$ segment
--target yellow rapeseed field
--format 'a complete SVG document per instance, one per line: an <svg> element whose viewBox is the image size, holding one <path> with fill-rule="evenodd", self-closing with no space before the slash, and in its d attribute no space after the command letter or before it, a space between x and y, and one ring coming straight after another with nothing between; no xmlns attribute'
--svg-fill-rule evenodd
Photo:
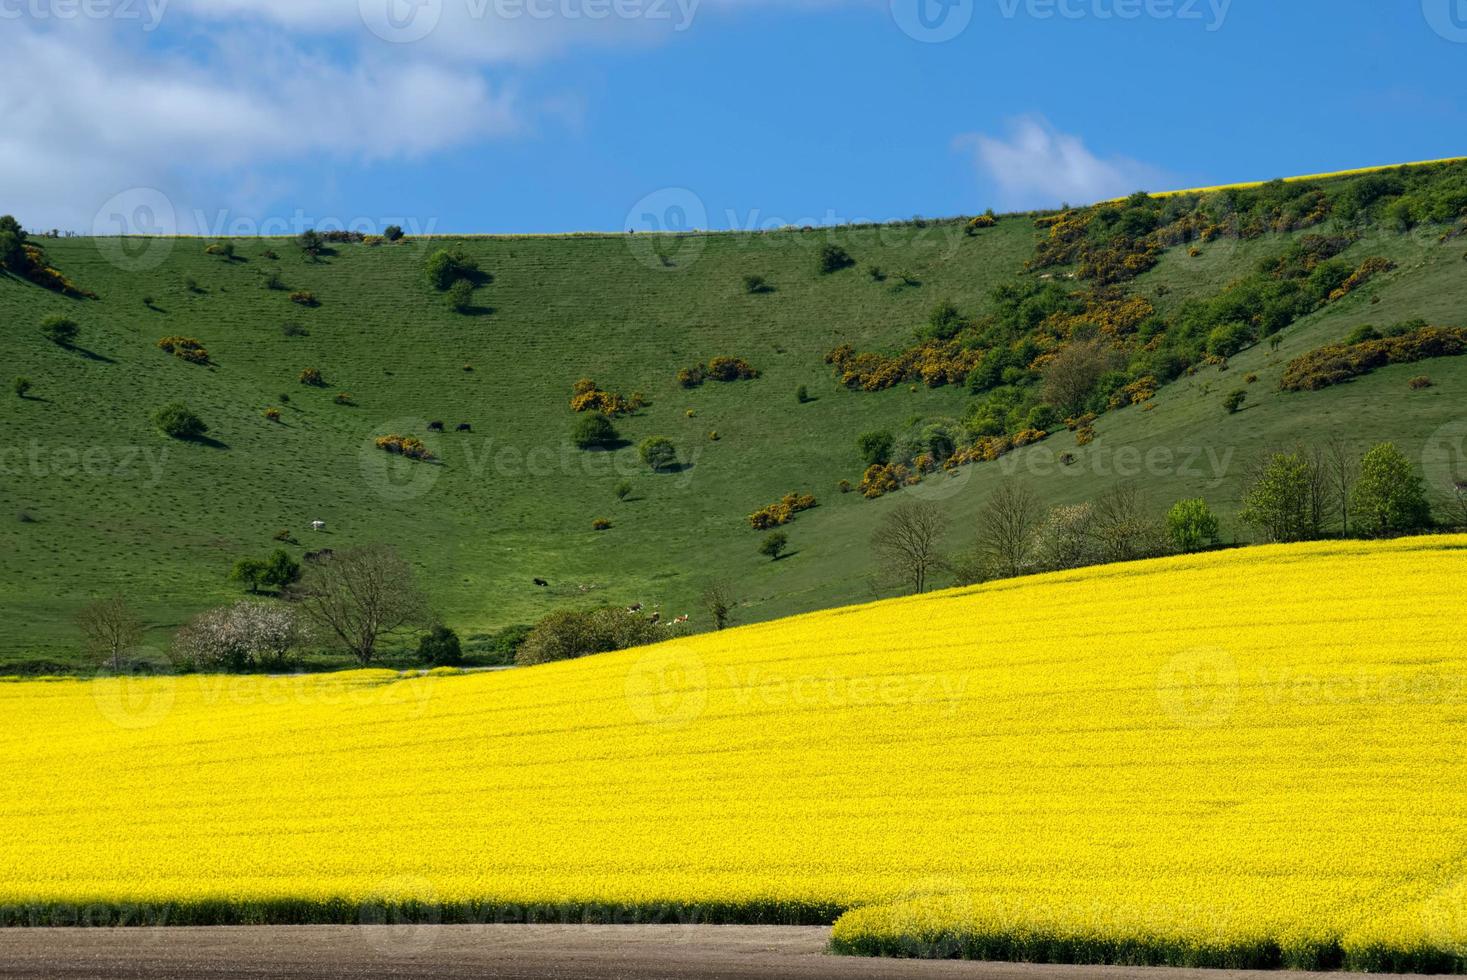
<svg viewBox="0 0 1467 980"><path fill-rule="evenodd" d="M641 650L498 674L410 677L382 671L307 678L169 678L0 683L0 920L7 922L202 922L588 919L831 922L840 951L1054 960L1459 970L1467 965L1467 536L1379 544L1339 543L1253 549L1056 574L800 617Z"/></svg>

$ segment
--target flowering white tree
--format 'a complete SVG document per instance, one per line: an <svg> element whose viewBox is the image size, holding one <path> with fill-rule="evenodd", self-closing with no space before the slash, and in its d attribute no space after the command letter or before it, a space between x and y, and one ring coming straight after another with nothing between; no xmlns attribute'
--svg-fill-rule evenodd
<svg viewBox="0 0 1467 980"><path fill-rule="evenodd" d="M174 640L174 658L181 663L200 670L245 670L258 662L283 664L289 651L301 639L298 618L292 607L279 604L244 600L230 606L213 609L196 617L178 631Z"/></svg>

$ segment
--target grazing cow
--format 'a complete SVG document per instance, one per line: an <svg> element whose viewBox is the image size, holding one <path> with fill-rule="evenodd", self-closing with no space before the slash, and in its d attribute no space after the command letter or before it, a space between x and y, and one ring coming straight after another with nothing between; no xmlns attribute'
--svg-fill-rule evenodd
<svg viewBox="0 0 1467 980"><path fill-rule="evenodd" d="M639 602L627 607L627 613L634 614L643 610L643 604Z"/></svg>
<svg viewBox="0 0 1467 980"><path fill-rule="evenodd" d="M458 424L456 431L462 433L472 432L472 428L471 424L466 422Z"/></svg>
<svg viewBox="0 0 1467 980"><path fill-rule="evenodd" d="M654 625L659 623L661 619L661 615L660 612L654 612L651 617L650 622Z"/></svg>
<svg viewBox="0 0 1467 980"><path fill-rule="evenodd" d="M325 531L326 527L326 522L317 520L311 523L311 527L313 531L320 532Z"/></svg>
<svg viewBox="0 0 1467 980"><path fill-rule="evenodd" d="M444 423L441 421L431 421L427 427L429 432L440 432L444 431Z"/></svg>
<svg viewBox="0 0 1467 980"><path fill-rule="evenodd" d="M307 563L316 563L328 560L334 557L334 549L323 549L318 551L313 551L305 553L304 558Z"/></svg>
<svg viewBox="0 0 1467 980"><path fill-rule="evenodd" d="M549 586L548 581L541 578L534 578L534 584L538 587L545 588Z"/></svg>
<svg viewBox="0 0 1467 980"><path fill-rule="evenodd" d="M683 624L689 622L690 618L688 615L682 615L675 618L673 622L675 624Z"/></svg>

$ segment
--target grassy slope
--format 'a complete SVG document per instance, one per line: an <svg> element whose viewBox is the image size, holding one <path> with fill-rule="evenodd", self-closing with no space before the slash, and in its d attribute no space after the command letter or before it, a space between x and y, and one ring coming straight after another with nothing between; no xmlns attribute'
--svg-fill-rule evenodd
<svg viewBox="0 0 1467 980"><path fill-rule="evenodd" d="M420 280L427 245L344 246L318 266L305 263L289 242L240 241L235 264L203 255L203 241L179 240L159 270L134 274L113 268L90 240L48 242L52 262L103 299L75 303L12 279L0 280L0 360L36 382L36 401L0 400L7 436L0 496L0 663L68 660L76 640L69 616L88 595L123 591L157 627L150 642L160 652L169 626L235 593L224 577L237 556L270 551L275 530L290 527L311 548L389 539L418 564L445 620L465 632L532 620L561 603L640 601L695 615L698 589L711 576L733 580L747 622L869 597L869 532L902 494L874 503L834 493L836 481L860 476L852 441L860 431L925 416L960 416L968 396L955 388L863 394L840 390L821 357L841 341L866 349L900 345L939 298L979 311L989 288L1020 270L1038 235L1026 218L1013 218L971 240L950 227L841 233L858 263L913 271L924 284L897 292L853 269L822 278L813 273L818 234L712 235L672 270L649 269L623 237L484 238L461 243L496 279L478 295L493 311L469 318L449 313ZM1466 295L1460 246L1387 235L1356 245L1346 257L1390 253L1402 268L1290 329L1277 355L1262 346L1235 357L1226 376L1210 368L1161 392L1154 410L1108 414L1073 476L1038 476L1035 487L1050 502L1087 498L1116 479L1109 461L1122 448L1210 452L1231 465L1148 470L1147 485L1158 504L1199 492L1228 512L1249 452L1338 429L1361 441L1393 437L1411 453L1462 404L1467 362L1449 361L1382 371L1349 386L1306 395L1280 395L1275 384L1286 359L1343 335L1352 325L1418 316L1457 325ZM657 433L672 437L693 465L678 475L644 473L630 446L608 457L568 449L570 385L581 375L618 391L645 390L652 406L618 425L631 442ZM1176 248L1136 288L1169 285L1168 303L1217 289L1281 243L1217 241L1197 260ZM966 545L977 508L1002 474L1073 448L1063 432L1044 445L915 490L946 501L953 515L952 545ZM743 516L795 488L816 492L822 505L790 526L794 555L775 564L759 558ZM430 439L444 465L390 473L368 440L386 431L420 432L426 420L472 421L475 433ZM205 417L222 447L169 443L146 420L156 405L181 396ZM746 357L765 373L758 381L683 391L674 381L677 368L721 353ZM50 311L78 318L92 359L47 344L34 327ZM180 333L204 339L219 367L207 370L175 361L153 347L159 337ZM162 467L160 480L141 462L128 473L62 473L73 451L117 464L138 448ZM321 298L320 309L299 309L261 283L267 269ZM1218 403L1249 371L1260 374L1244 413L1225 418ZM294 380L302 367L319 366L334 388L311 391ZM751 297L739 286L744 272L767 274L776 291ZM292 396L281 426L260 416L282 391ZM1438 387L1408 394L1404 379L1425 370ZM630 472L635 498L619 505L611 489ZM307 326L311 336L286 339L279 327L288 318ZM357 407L333 405L334 392L351 391ZM793 396L802 383L817 397L802 407ZM601 535L589 528L602 515L617 525ZM318 517L331 526L323 536L305 530Z"/></svg>

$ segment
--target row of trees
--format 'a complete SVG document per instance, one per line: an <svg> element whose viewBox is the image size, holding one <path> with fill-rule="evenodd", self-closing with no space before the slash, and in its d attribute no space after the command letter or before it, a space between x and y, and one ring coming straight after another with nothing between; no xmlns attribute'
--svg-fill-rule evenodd
<svg viewBox="0 0 1467 980"><path fill-rule="evenodd" d="M1271 452L1260 459L1248 481L1239 518L1271 542L1293 542L1322 538L1336 527L1342 535L1384 536L1421 530L1432 525L1433 516L1422 480L1416 475L1409 459L1392 443L1379 443L1358 459L1346 441L1336 438L1321 445L1303 446L1287 452Z"/></svg>

